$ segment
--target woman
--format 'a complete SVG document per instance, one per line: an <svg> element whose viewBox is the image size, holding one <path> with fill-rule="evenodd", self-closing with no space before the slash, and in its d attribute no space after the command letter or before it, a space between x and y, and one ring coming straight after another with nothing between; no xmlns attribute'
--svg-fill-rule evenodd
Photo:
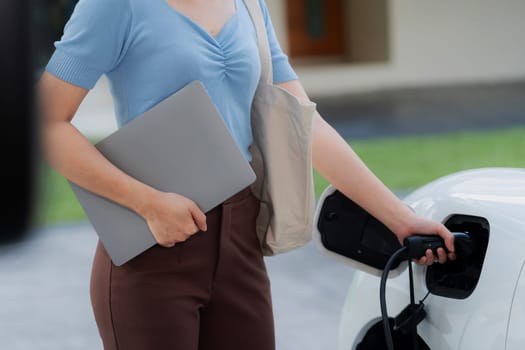
<svg viewBox="0 0 525 350"><path fill-rule="evenodd" d="M95 316L105 349L256 349L274 349L273 322L269 284L254 226L259 204L248 187L205 215L192 201L177 194L161 192L128 176L105 159L70 123L80 103L103 73L110 79L119 126L125 124L191 81L200 80L205 86L247 159L252 160L247 148L251 143L250 108L260 74L260 65L253 23L242 0L80 0L40 81L45 152L51 164L64 176L81 186L131 209L144 218L159 244L120 267L113 266L102 245L98 245L92 270L91 295ZM448 249L453 252L453 238L443 225L417 216L390 192L366 167L338 134L317 114L314 119L313 166L331 183L382 221L402 240L412 233L439 234L445 239ZM309 100L276 39L265 3L260 0L272 54L274 83L301 99ZM435 258L430 250L419 264L443 263L448 257L441 248Z"/></svg>

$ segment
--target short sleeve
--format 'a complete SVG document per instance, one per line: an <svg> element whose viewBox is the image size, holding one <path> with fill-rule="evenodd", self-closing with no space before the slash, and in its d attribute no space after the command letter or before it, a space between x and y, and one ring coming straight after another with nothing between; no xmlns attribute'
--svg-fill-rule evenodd
<svg viewBox="0 0 525 350"><path fill-rule="evenodd" d="M65 27L62 38L55 43L55 50L45 70L61 79L86 89L91 89L102 75L112 70L120 61L125 52L132 20L132 12L128 0L79 0L70 18Z"/></svg>
<svg viewBox="0 0 525 350"><path fill-rule="evenodd" d="M260 0L261 7L263 14L272 58L273 74L273 81L275 84L298 79L296 74L289 62L287 55L282 50L275 33L268 9L264 0Z"/></svg>

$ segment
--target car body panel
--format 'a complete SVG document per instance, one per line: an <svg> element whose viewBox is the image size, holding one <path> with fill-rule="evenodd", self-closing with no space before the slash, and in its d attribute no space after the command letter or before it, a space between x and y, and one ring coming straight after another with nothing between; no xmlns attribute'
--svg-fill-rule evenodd
<svg viewBox="0 0 525 350"><path fill-rule="evenodd" d="M418 214L443 222L452 214L470 215L486 218L490 225L489 243L482 272L477 287L471 296L465 300L454 300L447 298L431 296L427 303L428 318L419 326L419 335L430 344L450 343L453 349L504 349L509 316L515 288L525 257L525 171L516 169L480 169L458 173L445 177L420 189L404 199ZM418 268L417 278L424 280L424 268Z"/></svg>
<svg viewBox="0 0 525 350"><path fill-rule="evenodd" d="M443 222L453 215L467 215L485 218L490 224L489 242L480 278L474 291L470 296L462 300L430 295L426 301L427 318L418 326L418 333L431 349L455 350L460 349L506 349L516 350L525 348L524 336L522 330L525 326L525 278L522 271L525 258L525 169L488 168L465 171L444 177L417 190L404 199L419 215ZM379 279L376 271L364 268L356 273L343 310L340 327L339 349L354 349L372 323L380 319L379 294ZM398 277L388 279L386 294L389 316L393 317L409 303L408 272L401 266ZM415 266L414 270L416 299L421 299L427 292L425 280L426 267ZM352 263L359 269L359 264ZM339 261L346 258L338 257Z"/></svg>
<svg viewBox="0 0 525 350"><path fill-rule="evenodd" d="M507 341L506 350L521 350L525 348L525 333L524 329L525 323L525 262L523 262L519 280L517 284L513 300L511 314L509 322L509 328L507 336Z"/></svg>

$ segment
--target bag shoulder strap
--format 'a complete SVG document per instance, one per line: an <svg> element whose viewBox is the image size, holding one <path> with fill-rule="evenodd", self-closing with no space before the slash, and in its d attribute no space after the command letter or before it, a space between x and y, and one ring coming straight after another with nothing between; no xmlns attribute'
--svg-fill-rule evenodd
<svg viewBox="0 0 525 350"><path fill-rule="evenodd" d="M269 44L264 19L259 0L244 0L244 1L255 27L257 37L259 54L261 63L261 81L265 81L269 84L273 84L273 72L272 63Z"/></svg>

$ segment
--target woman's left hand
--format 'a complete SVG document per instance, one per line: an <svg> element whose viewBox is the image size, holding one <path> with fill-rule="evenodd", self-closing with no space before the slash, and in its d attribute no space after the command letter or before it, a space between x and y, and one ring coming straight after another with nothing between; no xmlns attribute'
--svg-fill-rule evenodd
<svg viewBox="0 0 525 350"><path fill-rule="evenodd" d="M425 256L416 261L418 265L431 265L436 262L442 264L449 260L455 260L456 256L454 250L454 237L448 229L443 224L417 215L417 214L412 213L408 220L404 229L399 232L395 232L396 235L401 243L402 245L406 237L414 234L433 235L439 235L444 241L449 254L442 248L438 248L437 253L436 257L432 251L433 250L428 249Z"/></svg>

